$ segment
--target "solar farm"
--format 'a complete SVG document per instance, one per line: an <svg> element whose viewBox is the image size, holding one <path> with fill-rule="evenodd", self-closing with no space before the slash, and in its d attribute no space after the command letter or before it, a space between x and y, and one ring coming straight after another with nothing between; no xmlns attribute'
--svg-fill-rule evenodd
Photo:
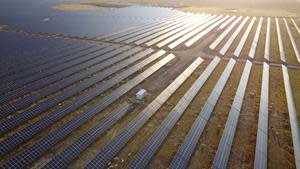
<svg viewBox="0 0 300 169"><path fill-rule="evenodd" d="M248 16L202 13L198 14L167 9L171 11L167 15L156 19L148 18L149 22L137 22L103 33L96 32L83 34L69 33L57 33L49 31L30 30L23 25L0 26L1 59L0 86L0 168L41 168L45 169L70 168L102 169L123 168L135 169L150 168L156 169L211 168L215 169L236 168L253 168L257 169L276 168L300 168L300 21L298 17ZM142 88L148 92L142 101L135 100L136 95ZM121 20L122 16L105 16ZM134 17L130 20L140 20ZM121 8L113 10L127 10Z"/></svg>

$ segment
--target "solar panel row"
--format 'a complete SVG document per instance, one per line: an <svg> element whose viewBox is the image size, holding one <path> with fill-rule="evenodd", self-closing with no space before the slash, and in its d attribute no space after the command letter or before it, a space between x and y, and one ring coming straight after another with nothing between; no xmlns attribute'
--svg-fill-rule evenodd
<svg viewBox="0 0 300 169"><path fill-rule="evenodd" d="M187 40L192 37L196 38L198 33L203 31L204 29L213 24L214 25L222 22L226 19L227 19L228 16L224 17L222 15L212 20L207 22L199 27L190 32L186 34L180 38L176 40L167 46L171 49L175 48L176 47L182 43L183 42Z"/></svg>
<svg viewBox="0 0 300 169"><path fill-rule="evenodd" d="M54 168L52 169L62 168L66 167L69 163L77 157L84 150L91 144L100 136L103 134L125 115L129 112L132 107L133 106L129 104L125 102L125 103L121 104L98 123L98 124L82 135L75 141L58 154L49 162L42 168L47 169Z"/></svg>
<svg viewBox="0 0 300 169"><path fill-rule="evenodd" d="M134 158L129 165L128 169L138 168L138 169L142 168L146 168L150 161L170 132L182 115L192 101L200 90L207 80L211 75L217 66L220 60L217 56L213 60L207 67L190 88L179 101L176 105L171 111L168 115L158 127L148 140L140 150Z"/></svg>
<svg viewBox="0 0 300 169"><path fill-rule="evenodd" d="M148 32L154 31L154 32L162 28L167 27L174 25L174 21L166 21L168 22L163 22L155 26L151 27L147 29L144 29L140 31L135 32L119 38L112 40L116 42L121 42L131 38L136 37L142 34L146 34ZM182 19L188 18L190 16L184 16L184 17L179 19L179 20Z"/></svg>
<svg viewBox="0 0 300 169"><path fill-rule="evenodd" d="M262 83L261 92L260 103L259 114L257 132L257 136L255 153L254 168L257 169L265 169L267 168L268 146L268 120L269 106L268 108L269 102L269 64L265 63L264 62L263 70Z"/></svg>
<svg viewBox="0 0 300 169"><path fill-rule="evenodd" d="M138 30L145 29L150 26L154 26L152 25L157 24L159 23L154 23L150 22L152 23L147 23L137 26L130 27L123 29L119 31L106 34L98 36L97 36L93 39L98 40L110 40L117 37L117 36L121 37L122 36L128 35L128 34L136 32Z"/></svg>
<svg viewBox="0 0 300 169"><path fill-rule="evenodd" d="M72 53L73 50L80 47L86 47L90 45L86 44L80 44L82 45L76 44L62 44L62 45L58 47L49 45L49 48L47 49L42 48L37 50L33 52L29 52L25 53L26 51L21 50L20 52L23 53L23 58L19 57L14 57L14 54L7 54L7 56L9 56L7 60L2 60L4 61L0 63L8 63L6 64L0 64L4 66L0 69L6 70L6 72L1 72L0 76L2 77L6 77L10 74L12 74L31 65L40 65L33 61L36 60L43 60L43 62L53 59L53 56L65 54ZM15 61L14 62L14 63L11 62Z"/></svg>
<svg viewBox="0 0 300 169"><path fill-rule="evenodd" d="M77 59L86 55L90 53L96 52L96 51L104 48L104 46L100 46L100 48L96 46L80 52L79 52L73 55L73 53L70 59L69 56L63 56L52 61L48 61L50 62L47 64L42 64L38 66L31 66L31 67L24 70L21 70L22 73L16 73L12 75L5 79L5 88L1 88L0 91L2 93L12 90L21 86L25 83L19 84L15 84L17 80L18 81L22 81L20 80L25 79L28 77L32 75L36 75L36 76L43 72L47 72L49 70L55 70L56 67L66 63L74 59L74 58L78 58Z"/></svg>
<svg viewBox="0 0 300 169"><path fill-rule="evenodd" d="M181 28L179 27L185 27L190 24L195 22L195 20L199 19L199 17L197 14L196 16L192 16L186 19L180 21L175 25L167 29L163 30L159 30L155 33L151 34L151 35L139 40L135 41L135 44L139 45L146 42L151 40L155 38L160 36L161 35L165 34L171 31L175 31L176 30Z"/></svg>
<svg viewBox="0 0 300 169"><path fill-rule="evenodd" d="M119 38L127 36L127 37L134 33L136 34L140 34L148 31L153 29L154 28L159 28L159 27L162 23L169 22L167 23L173 22L173 19L179 19L184 18L190 16L188 15L177 15L170 19L168 19L162 22L158 22L152 23L148 25L148 24L144 26L139 27L135 29L131 30L127 32L121 33L116 35L110 36L112 37L105 38L105 40L110 41L112 41Z"/></svg>
<svg viewBox="0 0 300 169"><path fill-rule="evenodd" d="M290 125L291 129L293 145L293 150L295 159L296 167L297 168L299 168L300 166L300 134L298 120L297 115L297 111L295 105L294 98L290 82L289 73L288 75L288 70L287 66L283 65L281 65L282 69L285 90L287 103L288 108Z"/></svg>
<svg viewBox="0 0 300 169"><path fill-rule="evenodd" d="M187 167L190 159L198 143L204 129L209 119L218 100L228 80L236 62L234 59L230 59L225 69L220 78L216 84L209 97L195 121L192 126L190 130L184 140L184 141L177 152L171 163L169 167L171 169L183 169Z"/></svg>
<svg viewBox="0 0 300 169"><path fill-rule="evenodd" d="M92 105L86 110L78 116L73 119L67 123L61 126L51 133L45 137L44 137L25 150L11 158L2 166L0 167L4 168L23 168L30 164L48 150L54 145L67 136L73 131L80 126L85 123L97 114L106 108L130 90L136 86L154 73L173 59L176 57L174 55L170 54L131 80L125 84L121 86L106 96L98 100L98 102Z"/></svg>
<svg viewBox="0 0 300 169"><path fill-rule="evenodd" d="M107 77L131 63L132 59L128 61L125 61L121 67L114 67L106 71L101 73L99 76L95 76L90 78L79 86L74 86L70 88L62 93L48 100L43 102L32 108L26 110L20 114L18 114L13 117L3 121L0 123L2 127L0 130L0 134L5 133L14 128L22 124L28 120L40 114L70 97L76 95L80 91L89 87L101 81ZM165 51L159 51L151 56L122 73L105 82L99 87L89 91L79 97L78 101L74 106L73 104L73 109L81 106L85 103L98 95L131 75L143 67L152 62L164 54L165 54ZM66 111L66 107L62 110ZM121 65L116 65L119 66Z"/></svg>
<svg viewBox="0 0 300 169"><path fill-rule="evenodd" d="M93 74L106 68L130 56L142 49L138 47L137 47L122 54L107 60L100 63L95 66L90 67L87 69L85 69L78 74L74 74L59 82L50 86L43 90L35 94L33 94L20 100L19 100L12 104L5 106L4 107L0 109L0 111L4 113L4 114L8 114L12 112L22 108L34 102L39 99L59 90L64 88L67 86L71 85L76 82L84 79L87 78ZM153 50L151 49L147 49L149 50L143 51L144 56L152 52ZM24 89L23 90L25 93Z"/></svg>
<svg viewBox="0 0 300 169"><path fill-rule="evenodd" d="M211 16L209 15L198 15L200 16L191 22L187 24L186 25L176 29L165 34L155 38L150 41L149 40L146 44L147 46L151 46L161 41L166 39L167 38L172 36L173 35L174 35L179 32L195 24L195 22L196 22L207 19L207 18Z"/></svg>
<svg viewBox="0 0 300 169"><path fill-rule="evenodd" d="M216 15L212 15L214 16L211 16L207 18L203 19L200 21L192 25L187 28L182 30L179 32L178 32L174 35L173 35L162 41L155 45L158 47L162 47L167 45L173 41L179 38L189 32L206 23L210 21L211 20L215 19L215 18L219 16Z"/></svg>
<svg viewBox="0 0 300 169"><path fill-rule="evenodd" d="M219 52L220 54L225 55L225 54L228 50L234 41L237 37L239 33L240 33L244 26L247 22L249 18L248 15L242 22L232 35L230 37L223 47Z"/></svg>
<svg viewBox="0 0 300 169"><path fill-rule="evenodd" d="M31 137L43 129L49 126L58 120L59 120L86 103L91 100L98 95L99 95L125 78L129 76L126 72L119 75L111 79L104 83L103 83L101 87L84 94L79 97L71 104L62 107L50 113L49 116L45 117L23 129L16 134L13 135L4 141L0 142L0 145L6 145L1 147L1 155L11 150ZM136 59L133 58L122 63L117 64L109 70L105 71L101 75L103 79L106 77L132 63L136 60L146 56L141 54L141 55L137 56ZM2 125L3 127L2 132L9 131L9 127L12 128L17 125L18 121L14 123L13 119L12 121L8 121ZM152 59L159 57L165 53L161 52L154 55L152 55ZM134 66L130 71L138 69L141 64ZM21 116L20 118L27 118L25 115L23 117Z"/></svg>
<svg viewBox="0 0 300 169"><path fill-rule="evenodd" d="M285 18L282 20L284 20L285 26L287 30L290 40L292 44L292 46L294 50L295 55L298 62L300 63L300 54L296 43L291 31L287 22Z"/></svg>
<svg viewBox="0 0 300 169"><path fill-rule="evenodd" d="M130 43L140 39L144 37L152 34L157 32L161 30L169 29L170 27L174 26L180 22L180 20L178 21L167 23L163 23L158 27L154 29L152 29L146 32L140 33L142 34L138 33L132 35L121 38L114 40L117 42L121 42L123 41L127 43Z"/></svg>
<svg viewBox="0 0 300 169"><path fill-rule="evenodd" d="M252 43L249 53L249 57L254 58L255 55L257 50L256 51L258 43L261 31L263 20L263 19L261 16L260 18L257 28L254 38L252 42Z"/></svg>
<svg viewBox="0 0 300 169"><path fill-rule="evenodd" d="M231 18L229 19L225 22L221 24L218 28L218 30L222 30L230 23L237 17L235 16L231 16L233 17L229 17Z"/></svg>
<svg viewBox="0 0 300 169"><path fill-rule="evenodd" d="M53 50L50 46L48 49L52 51L48 51L47 50L45 54L31 54L28 56L22 56L25 58L16 58L13 60L23 60L19 62L15 61L16 63L11 66L6 65L6 68L2 67L4 69L0 74L1 79L0 80L2 83L10 80L14 80L16 75L14 74L25 72L23 71L28 71L29 69L41 67L45 67L45 64L58 60L63 57L65 57L81 50L87 49L91 47L93 45L83 44L82 45L73 47L74 46L68 47L62 47L64 46L57 48L56 46ZM3 61L2 63L8 63L7 61ZM37 56L36 55L40 57L34 57L32 56Z"/></svg>
<svg viewBox="0 0 300 169"><path fill-rule="evenodd" d="M225 20L228 19L229 16L227 16L223 18L217 22L211 25L211 26L200 32L191 39L184 44L188 47L189 47L193 45L196 41L198 41L206 35L211 31L216 28L219 24L224 23ZM233 18L235 17L230 17Z"/></svg>
<svg viewBox="0 0 300 169"><path fill-rule="evenodd" d="M291 20L294 26L299 34L300 36L300 30L299 26L298 26L293 18L291 18Z"/></svg>
<svg viewBox="0 0 300 169"><path fill-rule="evenodd" d="M278 18L275 18L277 33L278 41L279 49L280 57L281 61L286 62L285 53L283 45L282 37L280 27Z"/></svg>
<svg viewBox="0 0 300 169"><path fill-rule="evenodd" d="M116 48L117 48L117 46L113 47L114 46L103 49L105 47L102 47L95 49L92 48L87 50L82 53L81 52L75 55L71 55L70 54L71 58L66 57L56 61L53 64L49 63L49 64L24 71L21 73L15 74L15 75L12 80L14 80L7 83L5 88L1 88L0 92L2 93L19 88L31 82L36 81L43 78L44 77L52 75L56 73L72 67L81 63L78 61L85 59L92 59L92 58L97 56L97 52L100 54L102 53L109 52L106 50L112 50ZM73 58L76 57L77 55L77 58ZM88 52L90 53L85 53Z"/></svg>
<svg viewBox="0 0 300 169"><path fill-rule="evenodd" d="M243 71L235 97L230 110L223 134L218 146L218 147L213 163L212 168L217 169L222 169L227 167L227 164L230 154L234 136L239 117L240 112L242 105L244 96L249 78L251 69L252 67L252 63L248 60Z"/></svg>
<svg viewBox="0 0 300 169"><path fill-rule="evenodd" d="M58 73L60 72L64 72L69 70L75 69L84 64L81 63L88 62L85 64L93 62L94 64L94 59L96 64L99 59L99 62L113 56L112 52L110 57L110 55L104 55L100 57L99 56L112 50L116 50L114 52L118 53L128 49L130 48L129 46L125 46L120 48L117 48L120 46L117 45L115 46L111 46L87 55L85 55L76 59L72 59L67 62L48 69L42 72L34 74L29 75L25 78L20 79L16 80L10 84L7 85L9 86L7 90L12 90L22 86L31 82L33 82L44 78L50 76L50 78L53 77L59 77ZM43 81L45 80L40 80ZM42 82L37 82L40 83Z"/></svg>
<svg viewBox="0 0 300 169"><path fill-rule="evenodd" d="M143 126L158 110L170 97L186 80L195 70L202 62L202 58L198 58L182 73L158 96L140 113L131 121L129 123L114 139L107 144L105 146L85 168L104 168L107 164L127 143L139 130Z"/></svg>
<svg viewBox="0 0 300 169"><path fill-rule="evenodd" d="M223 33L210 45L210 49L214 50L223 40L228 34L238 23L242 18L242 16L238 17Z"/></svg>
<svg viewBox="0 0 300 169"><path fill-rule="evenodd" d="M170 32L168 31L174 30L174 29L184 25L185 24L187 24L190 20L191 22L194 17L195 19L195 16L191 16L191 17L181 19L171 23L172 24L165 25L157 29L155 29L151 31L149 31L145 33L141 34L137 36L132 37L124 41L127 43L131 43L134 42L143 38L151 35L157 33Z"/></svg>
<svg viewBox="0 0 300 169"><path fill-rule="evenodd" d="M32 63L32 59L39 58L49 53L55 53L59 49L67 49L86 44L80 41L74 41L62 39L58 39L46 38L27 36L22 34L10 32L4 32L2 31L0 35L1 39L5 39L5 43L1 43L1 53L4 54L0 56L1 65L1 69L17 68L20 63Z"/></svg>
<svg viewBox="0 0 300 169"><path fill-rule="evenodd" d="M240 42L236 48L234 54L235 56L239 57L243 48L250 33L255 22L256 18L257 17L253 17L253 18L250 23L247 29L241 39Z"/></svg>
<svg viewBox="0 0 300 169"><path fill-rule="evenodd" d="M264 58L267 60L271 59L270 58L270 48L271 32L271 19L269 16L267 22L267 27L266 38L265 45Z"/></svg>

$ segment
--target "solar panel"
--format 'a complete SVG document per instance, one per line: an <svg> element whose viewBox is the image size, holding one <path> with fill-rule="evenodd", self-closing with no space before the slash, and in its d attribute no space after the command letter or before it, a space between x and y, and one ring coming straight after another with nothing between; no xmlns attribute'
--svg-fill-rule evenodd
<svg viewBox="0 0 300 169"><path fill-rule="evenodd" d="M267 60L271 59L270 58L270 37L271 31L270 33L271 29L271 18L269 17L268 16L267 25L266 40L265 45L265 49L264 58Z"/></svg>
<svg viewBox="0 0 300 169"><path fill-rule="evenodd" d="M293 18L291 18L291 20L294 26L299 34L300 36L300 30L299 26L298 26Z"/></svg>
<svg viewBox="0 0 300 169"><path fill-rule="evenodd" d="M14 89L18 89L17 88L34 81L39 80L45 77L52 75L54 75L59 72L81 63L82 62L87 61L96 57L97 57L97 54L102 54L108 52L108 51L113 49L117 47L109 47L102 50L86 55L80 55L82 56L76 59L72 59L67 62L60 64L56 66L51 67L46 70L35 72L39 70L40 69L25 71L22 73L17 75L16 79L12 82L7 83L7 87L5 88L1 88L1 92L7 92Z"/></svg>
<svg viewBox="0 0 300 169"><path fill-rule="evenodd" d="M0 129L0 133L5 133L14 128L20 125L26 121L38 115L59 103L65 99L69 98L83 89L101 81L105 78L119 70L120 70L132 62L125 62L125 64L120 67L120 65L116 65L115 69L110 69L101 73L99 76L92 77L83 83L79 86L74 86L70 88L62 93L46 101L41 103L34 107L24 111L23 113L17 115L12 118L5 120L0 123L2 127ZM82 95L75 101L73 102L72 110L78 108L95 97L108 89L136 72L143 67L149 64L164 54L166 53L162 50L152 55L143 61L137 64L116 76L104 82L101 86ZM67 108L63 107L63 111L65 112ZM67 105L67 107L71 105Z"/></svg>
<svg viewBox="0 0 300 169"><path fill-rule="evenodd" d="M119 47L118 45L114 45L106 48L102 49L98 51L94 51L94 52L87 55L84 55L80 57L75 59L71 59L63 64L58 65L45 71L41 72L37 74L31 75L33 74L27 74L31 76L25 78L16 80L15 83L20 83L25 84L30 82L53 74L57 72L59 72L65 69L67 69L71 67L96 58L104 60L114 55L113 52L118 53L117 51L121 51L129 49L128 45L120 48ZM108 52L111 51L111 55L109 56L103 54ZM102 55L104 56L98 57L101 55ZM113 51L111 50L115 50L116 51Z"/></svg>
<svg viewBox="0 0 300 169"><path fill-rule="evenodd" d="M75 141L58 154L42 168L57 168L58 165L61 168L65 167L73 160L85 149L91 144L100 136L103 134L110 128L119 120L128 113L132 106L132 105L129 104L125 102L125 103L121 104L98 123L98 124L82 135Z"/></svg>
<svg viewBox="0 0 300 169"><path fill-rule="evenodd" d="M237 47L234 53L235 56L239 57L243 48L250 33L255 22L256 18L257 17L253 17L253 18L250 23L248 27L240 41L240 42Z"/></svg>
<svg viewBox="0 0 300 169"><path fill-rule="evenodd" d="M299 133L300 135L299 128L298 120L297 116L297 112L293 98L293 92L291 86L288 72L288 68L284 65L281 65L282 69L284 84L286 96L287 104L288 106L289 118L291 129L293 144L293 150L295 159L296 167L297 168L299 168L300 166L300 138Z"/></svg>
<svg viewBox="0 0 300 169"><path fill-rule="evenodd" d="M116 39L127 36L127 37L132 34L135 33L144 33L144 32L152 29L153 27L156 28L160 26L162 22L172 22L173 19L179 19L187 16L185 15L181 15L179 16L175 16L170 18L157 23L158 22L147 24L148 25L143 25L130 31L119 34L106 38L104 39L107 41L114 41L112 40Z"/></svg>
<svg viewBox="0 0 300 169"><path fill-rule="evenodd" d="M202 19L198 22L181 31L170 37L169 37L156 45L158 47L162 47L170 43L180 37L193 30L209 21L217 17L217 15L214 15L210 17L205 19Z"/></svg>
<svg viewBox="0 0 300 169"><path fill-rule="evenodd" d="M78 51L74 51L74 49L84 49L89 48L90 45L86 44L83 44L79 45L62 45L59 47L54 47L50 45L45 49L40 49L37 51L42 51L38 53L36 52L25 53L25 50L23 53L23 57L21 58L11 58L11 54L10 57L12 63L6 59L5 63L6 63L5 67L8 69L4 72L1 72L0 76L1 78L1 82L7 81L12 78L11 74L12 75L23 70L33 69L33 66L39 66L52 61L56 58L57 59L61 57L64 57Z"/></svg>
<svg viewBox="0 0 300 169"><path fill-rule="evenodd" d="M282 20L284 20L285 26L287 30L289 37L293 47L294 51L295 54L298 62L300 63L300 54L296 43L292 34L292 32L291 32L287 22L285 18Z"/></svg>
<svg viewBox="0 0 300 169"><path fill-rule="evenodd" d="M20 67L19 70L13 70L9 72L10 76L6 77L5 78L3 82L7 83L7 82L16 80L22 78L26 78L24 77L29 76L35 73L38 73L43 72L59 64L65 63L71 59L75 58L79 56L83 56L87 51L87 53L98 50L96 49L99 49L99 46L94 46L96 47L89 48L86 50L80 52L76 51L74 52L78 52L76 54L70 53L72 54L65 54L65 52L62 53L62 55L57 55L54 57L49 57L49 55L45 56L49 59L37 59L34 65L23 64L27 66L25 67ZM100 46L100 49L105 47ZM53 58L54 60L51 59L51 60L48 58Z"/></svg>
<svg viewBox="0 0 300 169"><path fill-rule="evenodd" d="M188 18L184 18L180 20L176 20L173 22L169 24L165 25L153 30L142 34L137 36L135 36L129 39L125 40L126 43L131 43L141 39L145 37L150 36L150 38L154 34L158 34L158 33L160 34L166 32L168 32L183 25L189 20L194 17L186 17Z"/></svg>
<svg viewBox="0 0 300 169"><path fill-rule="evenodd" d="M139 75L132 80L134 80L137 78L141 80L132 83L128 82L126 85L130 84L126 90L123 90L123 85L118 88L112 92L108 95L98 100L98 102L94 104L78 116L72 119L72 120L56 129L56 130L41 139L28 148L13 157L6 162L0 167L7 168L23 168L30 164L49 149L53 147L57 143L64 138L73 131L80 126L85 123L97 114L106 108L130 90L147 78L143 76ZM152 74L154 73L166 64L172 60L176 56L170 54L155 64L154 66L159 65L159 67L153 68L153 66L149 68L152 72ZM17 163L21 161L23 163Z"/></svg>
<svg viewBox="0 0 300 169"><path fill-rule="evenodd" d="M140 113L130 122L129 123L126 128L125 128L111 141L107 144L105 146L95 157L92 161L91 160L85 168L92 168L96 166L98 167L96 168L104 168L111 159L117 154L138 131L157 111L168 99L183 83L194 71L196 66L195 67L195 63L198 67L202 62L202 58L198 58L193 62L192 67L190 66L171 83L158 97L154 100ZM162 94L163 96L167 90L169 97L161 97ZM158 103L156 100L157 98L159 101ZM186 73L190 74L188 75L188 77ZM183 80L183 82L181 78L185 79ZM180 81L181 83L178 82Z"/></svg>
<svg viewBox="0 0 300 169"><path fill-rule="evenodd" d="M222 19L215 23L210 26L201 32L196 35L191 39L185 43L185 46L189 47L191 46L197 41L206 35L211 31L216 28L219 24L223 23L226 19L228 19L229 16L226 16L222 18Z"/></svg>
<svg viewBox="0 0 300 169"><path fill-rule="evenodd" d="M160 28L165 26L167 25L171 25L175 22L173 21L165 21L167 22L163 22L159 24L148 29L145 29L141 31L130 34L117 39L114 39L115 42L121 42L128 39L138 36L142 34L146 34L147 32L156 31L160 29ZM186 18L189 16L186 16L181 19Z"/></svg>
<svg viewBox="0 0 300 169"><path fill-rule="evenodd" d="M127 47L125 48L120 49L122 50L117 50L111 53L108 53L99 57L92 58L92 59L86 62L79 65L77 65L56 73L36 81L35 82L25 86L23 88L19 88L16 90L6 94L0 97L0 103L4 103L23 95L37 89L55 82L65 77L69 77L69 76L97 63L114 56L128 49ZM33 79L38 78L43 76L41 73L40 76L37 76L32 79L27 80L28 81L32 81ZM132 50L135 52L137 51L142 49L140 48L136 48ZM98 54L92 54L94 55L86 56L88 58ZM66 65L61 67L62 69L68 64L63 64ZM53 69L53 71L59 70L57 69ZM48 74L51 72L46 72L44 73ZM24 80L23 83L26 83L24 79L21 80ZM16 82L16 83L21 85L20 83Z"/></svg>
<svg viewBox="0 0 300 169"><path fill-rule="evenodd" d="M95 37L96 40L104 40L108 38L111 38L115 36L119 36L123 34L123 35L126 34L124 35L131 33L131 32L135 32L138 28L147 28L145 27L150 26L154 24L152 23L148 23L141 25L137 27L132 27L126 28L116 32L114 32L107 34Z"/></svg>
<svg viewBox="0 0 300 169"><path fill-rule="evenodd" d="M146 43L147 46L150 46L155 44L175 34L193 25L197 22L210 16L211 15L198 15L200 16L196 16L192 21L181 27L167 33L158 37L157 37Z"/></svg>
<svg viewBox="0 0 300 169"><path fill-rule="evenodd" d="M43 90L37 93L24 98L15 102L15 103L5 106L2 108L0 108L1 114L8 114L32 103L39 99L59 90L85 78L86 78L95 73L106 68L127 57L132 55L136 52L142 49L140 48L134 48L134 49L120 55L112 58L101 63L88 69L86 69L79 74L75 74L71 76L70 76L66 79L50 86ZM135 61L149 54L153 51L152 49L148 49L134 56L131 60ZM132 63L134 62L129 62Z"/></svg>
<svg viewBox="0 0 300 169"><path fill-rule="evenodd" d="M256 51L260 35L263 21L263 19L261 16L257 27L257 29L252 43L249 53L249 57L254 58Z"/></svg>
<svg viewBox="0 0 300 169"><path fill-rule="evenodd" d="M223 33L210 45L210 49L214 50L221 42L227 35L238 23L242 18L242 16L238 17Z"/></svg>
<svg viewBox="0 0 300 169"><path fill-rule="evenodd" d="M197 28L178 39L169 45L167 46L171 49L172 49L179 45L183 42L187 40L192 37L195 38L197 35L196 34L203 30L207 27L211 25L211 24L216 25L214 24L219 23L225 20L226 18L227 20L227 16L225 17L224 17L221 15L219 16L214 19L209 21Z"/></svg>
<svg viewBox="0 0 300 169"><path fill-rule="evenodd" d="M213 162L212 168L226 168L230 153L233 140L235 133L236 127L238 122L239 116L243 101L244 95L247 85L249 79L250 73L252 67L252 63L248 60L243 71L240 81L236 94L229 113L223 134L218 146L218 149Z"/></svg>
<svg viewBox="0 0 300 169"><path fill-rule="evenodd" d="M261 91L260 104L259 113L257 135L256 145L255 154L254 168L266 169L267 167L267 157L268 133L268 115L269 111L268 107L269 103L269 65L265 62L263 68L262 84Z"/></svg>
<svg viewBox="0 0 300 169"><path fill-rule="evenodd" d="M179 28L183 26L185 26L193 21L197 18L199 17L196 15L194 16L190 16L190 17L180 21L179 20L177 24L167 29L163 30L159 30L159 31L155 33L150 36L148 36L135 42L135 44L139 45L146 42L151 40L161 35L165 34L169 32L174 31Z"/></svg>
<svg viewBox="0 0 300 169"><path fill-rule="evenodd" d="M221 24L218 28L218 30L222 30L223 29L237 17L235 16L231 16L230 19L229 19L225 22Z"/></svg>
<svg viewBox="0 0 300 169"><path fill-rule="evenodd" d="M285 53L283 45L282 37L280 28L279 23L279 21L277 17L275 19L277 31L278 43L279 47L280 57L281 61L286 62Z"/></svg>
<svg viewBox="0 0 300 169"><path fill-rule="evenodd" d="M171 130L183 114L186 109L205 83L214 70L218 64L220 60L217 56L214 59L204 71L202 75L200 75L191 87L184 95L159 126L147 141L146 143L141 149L130 163L128 168L146 168L146 167L163 142L166 138Z"/></svg>
<svg viewBox="0 0 300 169"><path fill-rule="evenodd" d="M169 167L170 169L181 168L186 168L194 150L207 123L217 101L220 96L222 91L226 84L232 71L235 64L235 60L231 59L227 65L219 80L218 81L215 86L207 101L192 126L189 132L185 138L183 143L177 152Z"/></svg>
<svg viewBox="0 0 300 169"><path fill-rule="evenodd" d="M2 46L4 46L2 53L10 55L9 57L0 57L0 60L6 59L7 63L4 65L14 67L14 65L20 65L21 62L32 62L31 58L37 58L45 56L45 54L52 54L57 53L57 51L65 48L67 50L75 47L79 47L80 43L81 45L85 44L82 42L67 40L58 39L56 40L52 39L48 39L37 37L33 37L10 32L3 32L1 37L5 40L6 44L2 43ZM16 44L14 46L10 45L12 44ZM27 56L25 58L21 57L23 56ZM26 45L23 44L26 43Z"/></svg>
<svg viewBox="0 0 300 169"><path fill-rule="evenodd" d="M232 35L230 37L223 47L219 52L220 54L225 55L225 54L228 50L232 44L235 39L236 39L238 35L241 31L248 20L250 18L247 16L242 22Z"/></svg>

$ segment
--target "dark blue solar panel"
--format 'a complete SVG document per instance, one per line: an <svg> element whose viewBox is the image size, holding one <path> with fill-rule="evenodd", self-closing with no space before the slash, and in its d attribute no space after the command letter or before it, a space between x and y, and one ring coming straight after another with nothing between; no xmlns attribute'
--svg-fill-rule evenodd
<svg viewBox="0 0 300 169"><path fill-rule="evenodd" d="M40 72L35 74L32 74L32 72L28 73L28 77L16 80L14 82L6 84L7 88L6 89L2 89L1 91L6 90L6 92L10 90L16 89L16 88L26 84L29 85L28 83L41 79L41 81L48 81L43 79L44 78L48 76L53 77L59 76L58 73L62 71L63 73L65 69L68 70L78 68L78 66L82 65L82 62L87 62L84 64L86 64L90 63L87 61L93 62L92 60L94 59L103 60L113 56L113 54L109 55L110 56L104 55L103 54L103 58L98 56L116 48L118 47L116 46L110 46L112 47L104 48L104 49L87 55L83 55L80 57L76 59L72 59L67 62L63 64L58 65L52 68L50 68L45 71ZM124 48L117 49L120 50L125 48L127 47L122 47ZM127 49L129 48L128 46ZM74 55L69 55L72 56Z"/></svg>
<svg viewBox="0 0 300 169"><path fill-rule="evenodd" d="M166 91L170 92L166 95L170 96L164 99L166 100L160 99L160 102L162 103L158 103L155 98L141 113L140 113L129 123L127 127L123 129L119 135L118 135L103 148L96 156L93 160L89 162L86 168L104 168L107 164L127 143L138 131L154 114L167 100L183 83L195 69L196 68L192 69L189 68L195 65L200 66L198 65L202 62L200 58L199 58L188 68L163 91L160 95L164 95ZM177 87L172 87L174 86L175 83ZM159 96L158 96L157 98L163 98ZM184 80L181 79L183 78Z"/></svg>
<svg viewBox="0 0 300 169"><path fill-rule="evenodd" d="M243 100L244 94L246 89L252 66L252 63L249 61L247 61L237 90L236 95L233 102L226 124L222 137L219 144L217 152L215 156L212 168L226 168L230 153L233 140L235 134L235 130L238 122L240 112Z"/></svg>
<svg viewBox="0 0 300 169"><path fill-rule="evenodd" d="M3 114L8 114L30 104L39 99L50 94L63 88L76 82L89 76L94 73L103 69L127 57L132 55L142 49L138 48L134 48L134 49L120 55L116 57L110 59L90 68L86 69L85 69L79 74L75 74L72 76L65 79L57 84L52 85L41 91L36 94L27 97L5 107L0 109L2 115ZM137 56L133 58L135 61L148 54L152 52L152 50L150 49L148 50ZM30 87L32 89L28 89L29 91L33 90L31 85ZM38 83L38 87L39 86L43 83ZM23 93L26 92L23 88ZM47 83L49 82L48 80Z"/></svg>
<svg viewBox="0 0 300 169"><path fill-rule="evenodd" d="M171 169L173 169L186 168L194 150L199 141L200 137L213 110L220 96L222 91L226 84L232 71L235 64L235 60L231 59L220 78L216 84L206 103L199 114L197 118L193 124L183 143L177 152L169 167Z"/></svg>
<svg viewBox="0 0 300 169"><path fill-rule="evenodd" d="M9 160L1 167L6 168L23 168L31 163L44 153L54 145L84 123L100 112L120 97L138 84L139 83L133 83L127 82L131 84L130 88L126 91L119 92L123 88L122 86L115 90L105 97L101 99L95 104L94 104L85 111L78 116L67 123L58 128L53 132L45 137L41 139L30 147L15 156ZM163 66L173 59L173 57L169 55L156 64L158 64L161 66L157 69L153 69L149 68L153 71L152 73L156 72L159 68ZM14 162L20 160L24 162L18 164ZM142 80L146 79L144 76ZM21 159L26 159L25 161ZM140 76L142 75L137 75Z"/></svg>
<svg viewBox="0 0 300 169"><path fill-rule="evenodd" d="M109 114L94 127L84 134L78 139L60 153L57 155L48 163L42 168L57 168L57 166L64 167L73 160L86 148L97 138L101 135L115 123L121 118L131 109L131 105L127 103L123 103L116 109L112 112Z"/></svg>
<svg viewBox="0 0 300 169"><path fill-rule="evenodd" d="M168 115L150 138L137 154L134 158L132 162L130 163L128 168L146 168L150 161L170 132L182 115L193 99L197 94L202 87L210 76L215 68L216 68L218 63L219 63L220 59L216 57L194 83L192 86L185 94L176 105Z"/></svg>
<svg viewBox="0 0 300 169"><path fill-rule="evenodd" d="M38 132L42 129L52 124L56 121L62 118L71 112L75 110L81 106L106 90L120 81L118 81L114 80L125 73L121 73L121 74L113 78L102 84L100 88L95 89L88 93L82 95L78 98L71 104L69 104L51 113L50 114L49 116L42 119L25 128L19 132L8 139L3 141L4 142L0 142L0 144L7 144L10 146L1 146L1 152L0 154L3 154L9 151L18 145L25 141ZM113 68L106 71L107 73L103 72L103 76L107 76L112 73L114 68L118 70L127 65L131 63L131 62L123 63L121 63L114 66ZM3 133L11 128L15 126L16 123L20 123L20 120L16 120L14 121L12 120L7 122L7 124L11 124L9 126L0 130L2 134ZM137 65L132 67L131 69L135 69L137 70L144 66L143 64L139 64ZM20 116L21 120L25 118L30 119L30 117L26 116L25 117L26 114L22 116ZM150 61L155 59L161 55L157 55L149 59ZM131 82L139 83L141 81L134 81L136 80L134 78ZM136 78L136 79L143 80L142 78ZM4 125L0 124L2 125L0 126L6 126Z"/></svg>

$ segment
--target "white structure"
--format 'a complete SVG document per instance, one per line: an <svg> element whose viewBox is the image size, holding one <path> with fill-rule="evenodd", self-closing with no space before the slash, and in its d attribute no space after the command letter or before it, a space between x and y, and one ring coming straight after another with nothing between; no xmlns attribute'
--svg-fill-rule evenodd
<svg viewBox="0 0 300 169"><path fill-rule="evenodd" d="M141 101L146 95L147 91L145 89L141 89L137 94L136 92L136 100Z"/></svg>

